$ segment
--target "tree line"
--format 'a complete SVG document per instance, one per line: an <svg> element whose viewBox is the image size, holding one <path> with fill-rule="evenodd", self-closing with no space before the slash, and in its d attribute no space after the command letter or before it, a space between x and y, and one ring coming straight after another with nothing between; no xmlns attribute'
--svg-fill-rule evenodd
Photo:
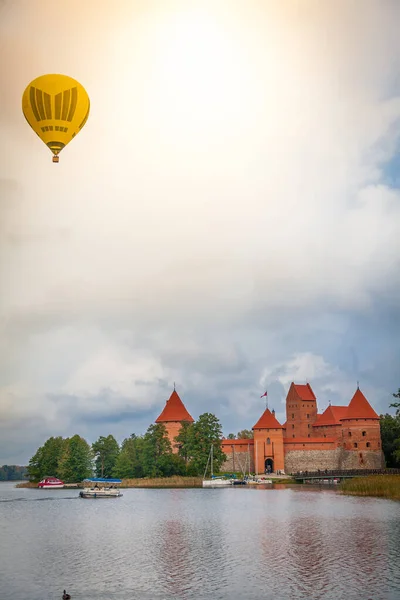
<svg viewBox="0 0 400 600"><path fill-rule="evenodd" d="M22 480L27 477L27 466L8 465L4 465L0 467L0 481L18 481Z"/></svg>
<svg viewBox="0 0 400 600"><path fill-rule="evenodd" d="M395 402L389 405L391 408L395 408L396 412L394 416L388 414L380 415L381 436L382 442L382 448L385 458L387 468L400 468L400 402ZM400 387L397 393L393 393L393 395L396 399L400 399Z"/></svg>
<svg viewBox="0 0 400 600"><path fill-rule="evenodd" d="M214 471L218 472L226 458L222 450L222 427L217 417L210 413L204 413L193 423L183 423L180 432L174 441L178 447L178 453L174 453L164 424L151 424L143 436L132 434L119 445L113 435L101 436L91 445L78 434L70 438L51 437L39 448L29 462L28 474L30 481L38 481L47 476L55 476L66 482L79 482L91 476L108 478L112 477L121 478L165 477L174 475L203 476L212 444L213 446Z"/></svg>

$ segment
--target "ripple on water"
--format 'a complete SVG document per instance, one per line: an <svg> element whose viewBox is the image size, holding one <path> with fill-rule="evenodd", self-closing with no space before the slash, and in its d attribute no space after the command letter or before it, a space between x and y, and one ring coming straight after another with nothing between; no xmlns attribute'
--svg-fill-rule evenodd
<svg viewBox="0 0 400 600"><path fill-rule="evenodd" d="M400 597L400 523L398 517L399 503L343 497L329 491L317 492L285 489L167 490L125 490L123 498L110 501L82 501L73 490L39 496L38 490L10 490L8 494L1 490L0 516L2 524L0 574L2 600L44 600L61 597L58 590L67 589L74 599L107 600L157 599L208 600L277 598L333 600L337 598L386 600ZM52 582L53 589L43 588L44 582Z"/></svg>

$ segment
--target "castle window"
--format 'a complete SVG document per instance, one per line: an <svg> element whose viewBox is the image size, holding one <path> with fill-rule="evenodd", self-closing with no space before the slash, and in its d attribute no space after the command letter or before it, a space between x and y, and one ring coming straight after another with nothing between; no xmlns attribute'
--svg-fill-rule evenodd
<svg viewBox="0 0 400 600"><path fill-rule="evenodd" d="M370 446L370 442L367 442L366 445L367 448L371 447Z"/></svg>
<svg viewBox="0 0 400 600"><path fill-rule="evenodd" d="M324 434L324 438L326 438L326 434Z"/></svg>
<svg viewBox="0 0 400 600"><path fill-rule="evenodd" d="M351 438L351 434L352 435L350 431L348 433L349 438L350 436Z"/></svg>
<svg viewBox="0 0 400 600"><path fill-rule="evenodd" d="M354 446L355 449L356 447L357 449L358 445L355 441Z"/></svg>
<svg viewBox="0 0 400 600"><path fill-rule="evenodd" d="M295 426L293 425L295 424L292 424L292 428L293 430Z"/></svg>
<svg viewBox="0 0 400 600"><path fill-rule="evenodd" d="M295 416L293 412L292 414L292 419L294 419L294 415Z"/></svg>
<svg viewBox="0 0 400 600"><path fill-rule="evenodd" d="M292 437L295 438L295 434L294 433Z"/></svg>
<svg viewBox="0 0 400 600"><path fill-rule="evenodd" d="M309 414L305 415L308 417L306 418L310 418L310 415Z"/></svg>
<svg viewBox="0 0 400 600"><path fill-rule="evenodd" d="M378 448L380 448L380 442L378 442Z"/></svg>
<svg viewBox="0 0 400 600"><path fill-rule="evenodd" d="M310 428L310 424L308 424L308 428Z"/></svg>
<svg viewBox="0 0 400 600"><path fill-rule="evenodd" d="M366 431L362 431L362 436L366 436Z"/></svg>
<svg viewBox="0 0 400 600"><path fill-rule="evenodd" d="M310 438L310 434L308 434L308 438Z"/></svg>
<svg viewBox="0 0 400 600"><path fill-rule="evenodd" d="M272 443L270 441L270 439L268 436L266 443L268 444Z"/></svg>

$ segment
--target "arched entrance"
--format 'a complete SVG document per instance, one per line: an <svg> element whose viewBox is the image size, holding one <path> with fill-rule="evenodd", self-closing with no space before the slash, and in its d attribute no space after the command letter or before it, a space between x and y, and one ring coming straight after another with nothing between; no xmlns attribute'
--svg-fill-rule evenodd
<svg viewBox="0 0 400 600"><path fill-rule="evenodd" d="M265 461L265 472L268 473L272 473L274 469L273 468L273 459L271 458L267 458Z"/></svg>

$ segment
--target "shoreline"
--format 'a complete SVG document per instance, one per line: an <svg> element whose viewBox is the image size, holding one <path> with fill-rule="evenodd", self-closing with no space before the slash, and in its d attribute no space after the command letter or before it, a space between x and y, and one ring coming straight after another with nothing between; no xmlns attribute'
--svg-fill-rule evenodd
<svg viewBox="0 0 400 600"><path fill-rule="evenodd" d="M202 488L203 477L193 477L173 476L166 478L149 478L127 479L123 479L121 484L118 487L122 489L137 488ZM267 477L272 483L287 484L297 484L291 477L284 477ZM15 487L20 488L24 488L37 489L38 482L31 482L19 482ZM80 489L85 487L83 483L68 483L62 488L57 489Z"/></svg>

